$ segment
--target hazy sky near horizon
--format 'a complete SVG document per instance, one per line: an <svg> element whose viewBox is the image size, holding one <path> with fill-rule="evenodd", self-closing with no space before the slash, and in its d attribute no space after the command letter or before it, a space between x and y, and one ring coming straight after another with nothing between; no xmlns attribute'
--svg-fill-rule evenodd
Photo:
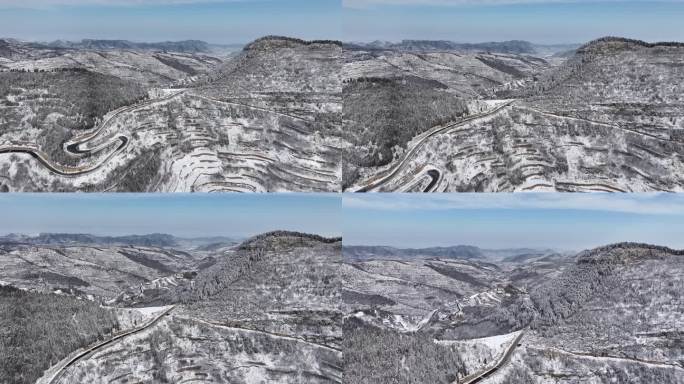
<svg viewBox="0 0 684 384"><path fill-rule="evenodd" d="M394 0L343 0L345 40L356 41L418 39L475 42L513 40L525 40L542 44L565 43L582 43L604 36L620 36L650 41L684 41L684 29L681 24L684 19L684 1L678 0L651 1L627 0Z"/></svg>
<svg viewBox="0 0 684 384"><path fill-rule="evenodd" d="M421 247L463 245L472 245L484 248L506 248L529 247L565 250L580 250L622 241L642 242L684 249L684 196L677 194L567 194L561 193L485 194L344 194L342 208L343 244L348 245L386 245L400 247Z"/></svg>
<svg viewBox="0 0 684 384"><path fill-rule="evenodd" d="M219 44L236 44L246 43L265 35L284 35L306 39L341 39L340 0L20 0L0 0L0 36L34 41L79 40L84 38L99 39L121 39L142 42L172 41L194 39Z"/></svg>
<svg viewBox="0 0 684 384"><path fill-rule="evenodd" d="M623 241L643 242L684 249L684 195L660 193L630 194L561 194L555 193L491 194L313 194L307 193L257 194L0 194L0 235L11 233L36 234L44 232L88 233L102 235L118 235L164 233L185 237L222 236L244 237L277 229L300 231L328 236L342 236L346 245L388 245L402 247L473 245L485 248L539 247L569 250L578 250Z"/></svg>
<svg viewBox="0 0 684 384"><path fill-rule="evenodd" d="M679 0L358 0L0 0L0 36L37 41L96 39L125 39L135 41L159 41L197 39L219 44L244 43L268 34L285 35L307 39L339 39L347 41L359 41L417 39L439 39L463 42L497 41L519 39L539 43L582 43L595 38L608 35L629 37L650 41L675 40L684 41L684 28L680 27L684 16L684 1Z"/></svg>
<svg viewBox="0 0 684 384"><path fill-rule="evenodd" d="M328 236L341 236L340 196L308 193L304 194L105 194L23 194L0 194L0 211L2 215L0 222L0 234L18 233L31 235L43 232L84 233L103 235L119 235L165 233L183 237L226 236L231 237L245 237L273 230L293 230Z"/></svg>

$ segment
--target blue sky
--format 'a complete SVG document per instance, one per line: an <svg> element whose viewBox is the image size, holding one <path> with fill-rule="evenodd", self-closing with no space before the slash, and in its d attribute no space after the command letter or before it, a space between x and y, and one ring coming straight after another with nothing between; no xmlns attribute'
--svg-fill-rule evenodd
<svg viewBox="0 0 684 384"><path fill-rule="evenodd" d="M684 19L684 2L680 0L656 1L614 0L600 1L582 0L343 0L345 40L358 41L416 39L440 39L464 42L497 41L518 39L541 43L582 43L605 35L622 36L647 40L684 40L684 29L681 24Z"/></svg>
<svg viewBox="0 0 684 384"><path fill-rule="evenodd" d="M0 194L0 211L2 215L0 222L0 234L16 233L33 234L44 232L86 233L108 235L167 233L183 237L224 236L242 237L279 229L300 231L328 236L341 236L340 197L333 195L305 194L219 194L215 195L199 194Z"/></svg>
<svg viewBox="0 0 684 384"><path fill-rule="evenodd" d="M417 247L463 245L473 245L485 248L534 247L566 250L579 250L621 241L644 242L684 249L684 194L503 194L445 194L441 195L403 194L345 194L343 202L343 242L347 245L388 245L402 247Z"/></svg>
<svg viewBox="0 0 684 384"><path fill-rule="evenodd" d="M684 0L641 1L637 0L330 0L0 0L0 36L40 41L65 40L79 40L83 38L112 39L126 39L136 41L156 41L198 39L220 44L245 43L267 34L287 35L308 39L340 39L348 41L419 39L441 39L465 42L495 41L521 39L539 43L581 43L608 34L649 40L684 40L684 28L680 27L684 16Z"/></svg>
<svg viewBox="0 0 684 384"><path fill-rule="evenodd" d="M638 241L684 249L684 194L563 194L541 193L517 194L308 194L0 194L0 234L16 233L33 234L44 232L88 233L106 235L166 233L184 237L221 236L244 237L276 229L294 230L330 236L343 236L344 244L363 245L391 245L401 247L444 246L466 244L486 248L539 247L569 250L578 250L621 241Z"/></svg>
<svg viewBox="0 0 684 384"><path fill-rule="evenodd" d="M272 34L292 36L306 39L341 38L340 9L340 0L20 0L0 0L0 37L10 37L34 41L77 40L84 38L107 39L125 39L135 41L158 41L196 39L219 44L245 43L262 36Z"/></svg>

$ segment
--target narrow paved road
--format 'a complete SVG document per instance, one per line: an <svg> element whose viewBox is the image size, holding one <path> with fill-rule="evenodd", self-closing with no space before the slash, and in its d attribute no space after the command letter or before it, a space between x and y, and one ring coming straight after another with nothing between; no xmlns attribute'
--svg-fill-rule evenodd
<svg viewBox="0 0 684 384"><path fill-rule="evenodd" d="M335 352L342 352L342 349L328 345L313 342L306 339L285 334L247 328L232 326L192 317L177 317L180 319L184 319L196 322L210 326L239 332L263 334L278 338L306 344L320 348L326 349Z"/></svg>
<svg viewBox="0 0 684 384"><path fill-rule="evenodd" d="M489 111L471 116L449 125L435 127L419 136L423 135L418 140L408 151L398 163L384 176L375 177L359 188L353 192L368 192L378 188L385 184L404 169L411 158L428 139L442 132L447 131L464 124L496 114L511 104L516 100L509 100L496 107Z"/></svg>
<svg viewBox="0 0 684 384"><path fill-rule="evenodd" d="M109 339L99 343L81 352L72 358L46 381L49 384L56 384L60 383L67 369L75 364L81 359L114 342L123 338L143 331L155 325L165 316L176 307L172 306L165 310L149 322L142 326L115 336Z"/></svg>
<svg viewBox="0 0 684 384"><path fill-rule="evenodd" d="M440 178L440 173L439 171L435 169L430 169L432 170L427 171L427 173L431 178L429 185L425 188L424 192L432 192L433 189L436 185Z"/></svg>
<svg viewBox="0 0 684 384"><path fill-rule="evenodd" d="M124 113L148 106L152 104L169 100L186 92L185 89L160 98L149 100L129 106L125 106L113 111L98 127L89 132L71 139L64 144L65 152L77 156L96 153L112 145L115 140L121 141L115 150L98 163L79 166L67 166L52 162L47 154L35 145L22 143L0 147L0 154L7 153L23 153L31 155L50 171L62 176L77 176L89 173L98 169L108 162L128 145L130 138L125 135L121 134L113 140L91 148L82 148L83 145L93 140L119 116ZM228 101L219 100L201 95L188 93L188 95L211 102L253 109L294 119L309 122L314 120L266 108Z"/></svg>
<svg viewBox="0 0 684 384"><path fill-rule="evenodd" d="M633 129L626 128L618 124L602 122L602 121L588 119L570 116L567 116L545 111L535 108L527 106L517 108L524 109L528 110L544 115L555 118L589 123L590 124L602 126L610 128L622 130L627 132L646 137L659 141L669 143L677 142L672 140L668 139L652 134L645 132L640 131Z"/></svg>
<svg viewBox="0 0 684 384"><path fill-rule="evenodd" d="M503 104L498 106L492 110L481 114L475 115L444 127L432 128L434 129L420 135L423 135L409 151L403 157L396 166L385 172L384 176L381 174L375 176L353 192L367 192L375 190L386 184L404 169L409 160L425 142L429 138L437 134L468 122L486 117L498 112L504 108L511 105L516 100L510 100ZM660 136L628 128L615 124L599 121L569 116L566 116L544 111L528 106L517 107L554 118L571 120L584 122L609 128L616 129L662 142L669 143L673 143L674 141Z"/></svg>
<svg viewBox="0 0 684 384"><path fill-rule="evenodd" d="M128 137L122 136L117 139L121 142L120 143L115 150L105 157L105 159L97 164L81 166L66 166L52 162L46 153L36 147L29 145L8 146L0 148L0 154L7 153L23 153L31 155L50 171L62 176L77 176L89 173L101 167L109 161L113 157L124 149L128 143ZM109 142L107 146L112 145Z"/></svg>
<svg viewBox="0 0 684 384"><path fill-rule="evenodd" d="M268 113L282 116L297 120L311 122L316 121L313 119L286 113L275 110L257 106L231 101L222 100L211 97L198 94L190 93L190 96L212 102L233 106L239 107L243 107Z"/></svg>
<svg viewBox="0 0 684 384"><path fill-rule="evenodd" d="M585 352L571 351L553 347L549 347L547 348L534 348L540 350L551 350L563 354L572 355L580 357L609 361L624 362L634 363L663 368L672 368L679 371L684 371L684 367L675 363L669 363L661 361L650 360L635 358L615 356L601 356Z"/></svg>
<svg viewBox="0 0 684 384"><path fill-rule="evenodd" d="M524 332L520 332L519 334L513 341L506 352L505 352L501 358L495 365L485 369L480 372L472 374L460 380L458 380L453 384L472 384L477 383L488 377L494 373L510 361L510 359L515 349L518 345L524 334Z"/></svg>
<svg viewBox="0 0 684 384"><path fill-rule="evenodd" d="M78 156L91 153L98 152L108 147L117 140L120 142L116 149L101 161L95 164L91 164L80 166L66 166L52 162L47 154L34 145L28 144L19 144L0 147L0 154L7 153L25 153L30 155L35 158L50 171L62 176L77 176L89 173L103 166L112 158L123 150L128 144L130 139L124 135L119 135L115 140L101 144L93 148L85 149L81 149L81 146L94 139L113 121L121 114L159 102L165 101L177 96L186 91L179 91L158 99L149 100L129 106L122 107L114 111L96 128L89 132L71 139L64 144L64 148L67 153Z"/></svg>

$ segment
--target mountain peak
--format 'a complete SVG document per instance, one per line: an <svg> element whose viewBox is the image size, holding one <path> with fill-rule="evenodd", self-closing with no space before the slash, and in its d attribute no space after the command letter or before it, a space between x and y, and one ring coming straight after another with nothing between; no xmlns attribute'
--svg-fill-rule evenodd
<svg viewBox="0 0 684 384"><path fill-rule="evenodd" d="M278 230L257 235L250 238L244 242L238 248L243 250L260 249L272 249L310 244L313 243L324 243L328 244L341 242L341 237L329 238L319 235L292 231Z"/></svg>
<svg viewBox="0 0 684 384"><path fill-rule="evenodd" d="M666 247L642 243L630 242L621 242L583 251L577 255L577 263L622 263L635 262L647 259L657 259L665 255L684 255L684 250L677 250Z"/></svg>
<svg viewBox="0 0 684 384"><path fill-rule="evenodd" d="M45 45L54 48L88 49L101 50L117 50L121 49L140 50L153 50L168 51L190 53L198 53L209 52L211 49L208 43L198 40L169 41L148 43L149 42L134 42L126 40L88 39L87 39L83 39L79 42L56 40Z"/></svg>
<svg viewBox="0 0 684 384"><path fill-rule="evenodd" d="M255 40L244 47L244 51L265 51L283 48L292 48L317 44L323 44L341 46L343 45L340 41L330 40L313 40L309 41L297 38L288 37L284 36L268 35Z"/></svg>
<svg viewBox="0 0 684 384"><path fill-rule="evenodd" d="M579 53L606 53L617 52L642 48L667 47L684 47L684 43L680 42L659 42L651 43L640 40L613 36L608 36L596 39L589 42L580 47L577 51Z"/></svg>
<svg viewBox="0 0 684 384"><path fill-rule="evenodd" d="M536 52L535 46L530 42L519 40L513 40L497 42L469 43L462 43L446 40L424 40L406 39L396 43L377 41L369 43L353 43L346 45L352 49L393 50L419 52L442 51L492 52L516 54L532 54Z"/></svg>
<svg viewBox="0 0 684 384"><path fill-rule="evenodd" d="M123 245L160 247L174 246L177 245L177 240L173 235L154 233L155 234L119 236L102 236L87 234L65 233L41 233L36 236L28 236L15 234L11 234L0 238L1 239L12 241L19 241L25 243L37 245L86 244L108 244L112 245L116 244Z"/></svg>

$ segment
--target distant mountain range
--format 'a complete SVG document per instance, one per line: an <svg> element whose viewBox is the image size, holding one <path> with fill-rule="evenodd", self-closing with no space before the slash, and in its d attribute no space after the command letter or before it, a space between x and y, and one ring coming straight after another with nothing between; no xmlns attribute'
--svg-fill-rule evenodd
<svg viewBox="0 0 684 384"><path fill-rule="evenodd" d="M0 57L8 57L12 54L14 53L12 46L9 41L4 40L0 39Z"/></svg>
<svg viewBox="0 0 684 384"><path fill-rule="evenodd" d="M457 246L418 248L397 248L389 246L343 246L343 252L345 259L356 260L383 259L447 258L462 259L495 260L501 261L520 262L535 258L540 258L555 255L559 255L559 252L549 249L516 248L514 249L483 249L475 246L463 245L455 245Z"/></svg>
<svg viewBox="0 0 684 384"><path fill-rule="evenodd" d="M86 234L52 233L42 233L36 236L31 236L20 234L11 234L0 237L0 243L20 243L38 245L122 245L154 247L205 246L215 244L234 244L238 242L236 238L220 237L181 238L166 234L126 235L128 236L102 236Z"/></svg>
<svg viewBox="0 0 684 384"><path fill-rule="evenodd" d="M515 54L534 54L551 55L576 49L581 44L564 44L544 45L534 44L528 41L516 40L497 42L469 43L461 43L445 40L403 40L399 42L376 41L368 43L346 43L345 48L353 50L394 50L420 52L441 51L464 51L469 52L478 51L502 53Z"/></svg>
<svg viewBox="0 0 684 384"><path fill-rule="evenodd" d="M520 40L515 40L496 42L470 43L461 43L444 40L403 40L399 42L378 41L368 42L354 42L344 43L344 48L351 50L390 50L420 52L442 51L487 52L514 54L534 54L546 56L563 55L578 48L581 44L562 44L542 45ZM75 41L56 40L51 42L27 42L9 38L0 39L0 53L4 50L9 52L13 45L22 45L28 48L41 49L66 49L89 50L124 50L161 51L187 53L229 53L239 51L245 46L241 44L211 44L204 41L194 40L155 42L134 42L127 40L86 39ZM298 39L277 37L278 39L269 36L257 40L245 47L262 46L268 42L290 43L305 42ZM314 41L309 43L340 43L333 41Z"/></svg>
<svg viewBox="0 0 684 384"><path fill-rule="evenodd" d="M6 38L7 39L0 39L0 51L11 49L11 45L23 45L30 48L41 49L56 49L99 50L103 51L110 50L129 50L152 51L161 51L185 53L224 53L237 51L243 48L243 44L211 44L204 41L196 40L173 41L157 42L134 42L126 40L84 39L80 41L71 41L57 40L50 42L23 42L19 40Z"/></svg>
<svg viewBox="0 0 684 384"><path fill-rule="evenodd" d="M78 42L59 40L43 44L51 47L62 48L87 49L98 50L120 49L143 50L158 50L193 53L205 53L210 51L210 45L204 41L194 40L177 41L173 42L172 41L152 43L141 43L124 40L106 40L84 39Z"/></svg>

